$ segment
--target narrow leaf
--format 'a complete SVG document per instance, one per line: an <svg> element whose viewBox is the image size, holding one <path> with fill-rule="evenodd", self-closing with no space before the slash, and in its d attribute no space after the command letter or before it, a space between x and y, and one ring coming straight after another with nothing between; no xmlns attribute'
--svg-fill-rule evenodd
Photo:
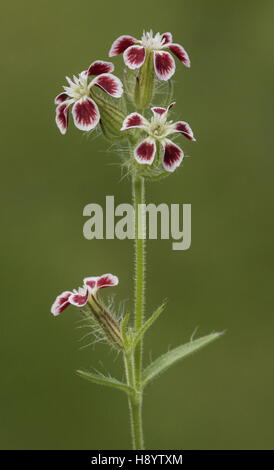
<svg viewBox="0 0 274 470"><path fill-rule="evenodd" d="M103 385L115 388L123 391L128 394L133 392L133 389L125 383L121 382L116 379L111 377L107 377L102 374L98 374L86 372L85 371L77 370L76 373L81 377L87 380L100 385Z"/></svg>
<svg viewBox="0 0 274 470"><path fill-rule="evenodd" d="M192 339L190 342L180 346L166 353L158 358L153 362L144 370L143 377L143 386L147 385L153 378L161 373L167 369L172 365L178 361L193 353L198 350L210 343L219 337L223 333L213 333L208 335L192 341Z"/></svg>
<svg viewBox="0 0 274 470"><path fill-rule="evenodd" d="M140 329L137 333L134 339L133 343L133 347L135 347L150 327L157 319L163 311L165 308L166 304L164 303L160 306L159 306L147 320Z"/></svg>

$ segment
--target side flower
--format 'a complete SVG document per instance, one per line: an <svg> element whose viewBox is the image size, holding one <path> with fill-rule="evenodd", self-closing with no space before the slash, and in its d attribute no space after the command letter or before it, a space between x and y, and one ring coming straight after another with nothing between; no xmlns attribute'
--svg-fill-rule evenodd
<svg viewBox="0 0 274 470"><path fill-rule="evenodd" d="M126 35L121 36L114 41L109 52L109 58L123 53L124 63L131 69L138 69L144 64L148 55L153 54L153 60L155 73L159 80L169 80L175 72L176 66L173 58L169 51L173 53L186 67L190 67L190 60L188 55L183 46L173 42L172 34L168 32L161 34L157 32L154 36L152 31L148 32L144 32L141 40L138 40L132 36Z"/></svg>
<svg viewBox="0 0 274 470"><path fill-rule="evenodd" d="M111 274L105 274L98 277L88 277L83 280L83 287L81 287L77 290L71 291L65 291L58 296L57 297L51 308L51 312L54 316L58 316L61 313L70 305L82 308L87 306L92 315L94 316L100 326L105 337L114 345L123 348L123 341L119 323L116 319L106 308L96 294L100 289L117 285L119 281L117 277Z"/></svg>
<svg viewBox="0 0 274 470"><path fill-rule="evenodd" d="M128 115L124 121L122 128L122 131L134 128L142 129L148 136L138 144L134 152L134 157L138 163L151 165L155 158L157 147L156 145L158 141L163 148L163 158L162 163L165 170L172 173L182 162L184 155L182 149L167 138L170 135L176 133L180 133L190 140L195 141L193 132L188 123L184 121L178 121L174 123L167 120L169 109L176 103L171 103L168 108L158 107L153 107L151 108L153 115L150 121L148 120L140 114L135 112Z"/></svg>
<svg viewBox="0 0 274 470"><path fill-rule="evenodd" d="M77 290L69 291L65 291L59 295L57 297L51 308L51 313L55 316L57 316L65 310L69 305L73 305L77 307L83 307L87 304L90 297L92 296L96 296L97 291L102 288L116 286L119 282L117 276L110 274L105 274L98 277L88 277L83 280L84 285Z"/></svg>
<svg viewBox="0 0 274 470"><path fill-rule="evenodd" d="M87 71L81 72L78 77L74 76L72 81L69 77L66 78L69 86L64 86L64 91L55 97L56 111L56 123L61 133L65 135L68 125L68 115L69 107L72 106L72 114L75 126L79 129L85 131L89 131L95 128L98 124L100 120L100 113L96 102L96 98L92 93L92 87L98 87L108 94L116 98L120 98L123 93L123 85L119 78L113 75L114 65L111 63L98 60L91 64Z"/></svg>

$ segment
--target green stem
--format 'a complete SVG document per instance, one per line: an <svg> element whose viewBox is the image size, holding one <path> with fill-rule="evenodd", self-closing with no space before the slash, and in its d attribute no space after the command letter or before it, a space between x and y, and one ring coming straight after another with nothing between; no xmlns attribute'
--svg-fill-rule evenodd
<svg viewBox="0 0 274 470"><path fill-rule="evenodd" d="M139 209L139 205L145 203L145 196L144 179L141 177L135 177L133 180L133 198L135 214L135 334L139 331L143 324L144 316L144 300L145 278L145 239L142 238L144 229L143 224L143 218L140 210ZM142 366L143 344L142 339L135 349L135 378L137 390L140 390L142 377Z"/></svg>
<svg viewBox="0 0 274 470"><path fill-rule="evenodd" d="M134 394L129 394L128 397L130 417L131 432L132 438L132 446L134 450L144 449L143 431L142 424L142 391L139 392L135 387L134 362L134 358L132 353L124 353L124 358L127 384L134 388Z"/></svg>
<svg viewBox="0 0 274 470"><path fill-rule="evenodd" d="M132 188L133 194L133 199L135 214L135 320L134 329L136 335L142 327L144 318L144 306L145 262L145 240L142 236L144 230L142 213L139 209L139 205L145 203L144 198L144 178L134 176ZM124 352L124 359L127 383L134 389L134 393L128 395L132 440L133 449L144 449L143 427L142 420L142 401L143 397L142 380L142 365L143 343L141 339L133 350Z"/></svg>

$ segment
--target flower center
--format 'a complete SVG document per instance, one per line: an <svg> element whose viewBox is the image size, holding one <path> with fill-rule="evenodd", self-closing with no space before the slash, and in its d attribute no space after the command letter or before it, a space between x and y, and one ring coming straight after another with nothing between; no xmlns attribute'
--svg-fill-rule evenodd
<svg viewBox="0 0 274 470"><path fill-rule="evenodd" d="M89 93L88 89L86 88L88 87L84 87L80 86L76 89L75 89L73 93L75 98L78 99L82 98L83 97L88 95Z"/></svg>
<svg viewBox="0 0 274 470"><path fill-rule="evenodd" d="M78 78L74 76L73 78L74 82L68 78L67 81L68 79L69 86L64 88L66 92L69 96L75 100L78 100L89 95L90 92L88 87L87 78L86 76L81 76L80 74L79 78Z"/></svg>
<svg viewBox="0 0 274 470"><path fill-rule="evenodd" d="M150 136L157 140L159 140L166 137L170 132L170 122L167 122L166 117L162 116L160 117L155 117L151 120L148 132L149 132Z"/></svg>
<svg viewBox="0 0 274 470"><path fill-rule="evenodd" d="M151 132L155 137L159 137L163 134L164 128L164 126L160 123L154 123L151 127Z"/></svg>
<svg viewBox="0 0 274 470"><path fill-rule="evenodd" d="M156 34L154 37L152 30L149 32L144 32L142 37L141 40L141 44L147 49L154 50L161 49L163 45L163 41L162 37L160 33L156 33Z"/></svg>

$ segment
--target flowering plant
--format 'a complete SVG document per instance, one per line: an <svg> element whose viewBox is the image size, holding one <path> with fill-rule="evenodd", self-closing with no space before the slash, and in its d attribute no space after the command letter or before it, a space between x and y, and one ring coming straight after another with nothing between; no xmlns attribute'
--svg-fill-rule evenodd
<svg viewBox="0 0 274 470"><path fill-rule="evenodd" d="M151 31L143 34L140 41L129 35L120 36L112 45L109 52L110 58L122 53L126 67L123 80L113 75L114 65L110 62L99 60L92 62L88 69L71 79L67 78L68 85L64 87L64 91L55 98L57 126L62 134L66 134L68 123L68 114L70 106L75 126L82 131L88 132L98 128L106 138L112 142L126 142L128 149L122 163L126 166L132 179L132 185L135 219L135 292L133 317L129 313L119 316L112 305L106 305L100 294L103 288L117 286L118 278L112 274L106 274L96 277L86 277L78 290L65 291L58 295L51 308L51 313L57 317L70 305L78 307L83 317L96 336L104 340L122 354L125 370L125 378L121 380L93 372L77 371L80 376L92 382L124 391L128 397L131 427L132 443L134 449L144 449L142 410L144 388L157 376L176 362L218 338L221 333L213 333L177 347L164 354L143 369L143 343L144 335L164 310L164 303L145 319L145 242L143 234L144 223L139 206L145 203L145 180L159 179L170 175L181 165L184 155L183 151L173 140L174 134L180 134L195 142L193 131L187 122L170 120L169 115L175 103L171 102L170 81L175 72L175 61L170 53L174 54L186 67L190 67L189 56L182 46L174 42L171 33L153 35ZM159 81L167 83L169 87L162 103L155 103L155 94Z"/></svg>

